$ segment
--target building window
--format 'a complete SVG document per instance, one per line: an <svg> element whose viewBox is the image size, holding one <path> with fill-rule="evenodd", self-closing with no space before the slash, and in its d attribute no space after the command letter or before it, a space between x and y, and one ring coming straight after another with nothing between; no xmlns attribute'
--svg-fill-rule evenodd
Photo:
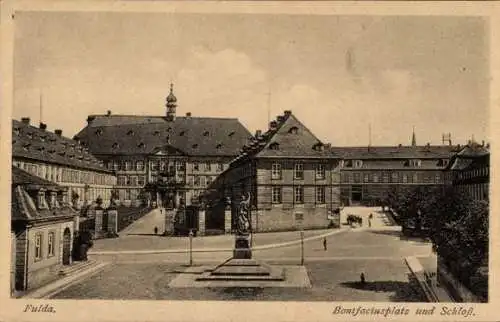
<svg viewBox="0 0 500 322"><path fill-rule="evenodd" d="M402 181L403 179L403 183L408 183L408 177L405 173L402 178L403 178Z"/></svg>
<svg viewBox="0 0 500 322"><path fill-rule="evenodd" d="M363 179L365 183L368 183L369 181L369 175L368 174L364 174L364 178L363 176L364 179Z"/></svg>
<svg viewBox="0 0 500 322"><path fill-rule="evenodd" d="M49 232L48 237L48 251L47 253L48 257L54 256L55 252L55 233L53 232Z"/></svg>
<svg viewBox="0 0 500 322"><path fill-rule="evenodd" d="M151 169L151 171L157 171L158 169L158 163L157 161L153 161L150 163Z"/></svg>
<svg viewBox="0 0 500 322"><path fill-rule="evenodd" d="M320 204L324 204L325 202L325 187L316 187L316 203Z"/></svg>
<svg viewBox="0 0 500 322"><path fill-rule="evenodd" d="M377 174L373 174L373 181L374 183L378 183L379 182L379 178Z"/></svg>
<svg viewBox="0 0 500 322"><path fill-rule="evenodd" d="M441 181L441 176L438 172L435 176L435 181L436 183L440 183Z"/></svg>
<svg viewBox="0 0 500 322"><path fill-rule="evenodd" d="M193 182L194 186L199 186L200 184L200 177L198 176L194 176L194 178Z"/></svg>
<svg viewBox="0 0 500 322"><path fill-rule="evenodd" d="M37 233L36 235L35 233L35 260L41 260L42 258L42 235L41 233Z"/></svg>
<svg viewBox="0 0 500 322"><path fill-rule="evenodd" d="M325 179L325 168L323 164L318 164L316 170L316 179Z"/></svg>
<svg viewBox="0 0 500 322"><path fill-rule="evenodd" d="M144 169L144 162L142 161L137 161L136 164L136 171L143 171Z"/></svg>
<svg viewBox="0 0 500 322"><path fill-rule="evenodd" d="M294 126L290 128L288 132L291 134L298 134L298 128Z"/></svg>
<svg viewBox="0 0 500 322"><path fill-rule="evenodd" d="M136 186L137 184L137 176L134 176L130 177L130 185Z"/></svg>
<svg viewBox="0 0 500 322"><path fill-rule="evenodd" d="M398 173L392 173L392 181L393 183L397 183L398 181Z"/></svg>
<svg viewBox="0 0 500 322"><path fill-rule="evenodd" d="M274 142L269 145L269 149L274 150L279 150L279 144L275 142Z"/></svg>
<svg viewBox="0 0 500 322"><path fill-rule="evenodd" d="M145 176L138 176L138 180L137 182L139 186L143 186L145 183Z"/></svg>
<svg viewBox="0 0 500 322"><path fill-rule="evenodd" d="M300 204L304 202L303 186L298 186L294 188L294 202L298 204Z"/></svg>
<svg viewBox="0 0 500 322"><path fill-rule="evenodd" d="M206 163L205 166L205 170L206 172L210 172L211 170L211 164L210 163Z"/></svg>
<svg viewBox="0 0 500 322"><path fill-rule="evenodd" d="M117 184L121 186L125 185L126 177L124 176L118 176Z"/></svg>
<svg viewBox="0 0 500 322"><path fill-rule="evenodd" d="M277 163L273 163L272 166L272 175L271 173L272 179L281 179L281 164Z"/></svg>
<svg viewBox="0 0 500 322"><path fill-rule="evenodd" d="M199 164L197 163L193 163L193 171L199 171Z"/></svg>
<svg viewBox="0 0 500 322"><path fill-rule="evenodd" d="M357 168L361 168L363 164L362 160L355 160L354 163L354 167Z"/></svg>
<svg viewBox="0 0 500 322"><path fill-rule="evenodd" d="M418 174L414 173L416 174L413 174L413 183L418 183L419 181Z"/></svg>
<svg viewBox="0 0 500 322"><path fill-rule="evenodd" d="M303 166L304 165L300 163L296 163L294 169L294 179L303 179L304 175Z"/></svg>
<svg viewBox="0 0 500 322"><path fill-rule="evenodd" d="M201 180L200 182L202 187L206 186L206 178L207 177L203 176L200 178Z"/></svg>
<svg viewBox="0 0 500 322"><path fill-rule="evenodd" d="M282 202L282 191L281 187L272 187L272 203L275 204L281 204Z"/></svg>
<svg viewBox="0 0 500 322"><path fill-rule="evenodd" d="M360 183L361 181L361 174L356 172L355 174L354 172L354 182L356 183Z"/></svg>
<svg viewBox="0 0 500 322"><path fill-rule="evenodd" d="M217 166L217 171L223 171L224 167L223 163L218 163Z"/></svg>

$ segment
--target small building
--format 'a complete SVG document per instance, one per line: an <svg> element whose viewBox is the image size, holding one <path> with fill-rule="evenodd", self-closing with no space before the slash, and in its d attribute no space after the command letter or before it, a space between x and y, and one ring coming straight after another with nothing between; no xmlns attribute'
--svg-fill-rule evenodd
<svg viewBox="0 0 500 322"><path fill-rule="evenodd" d="M334 225L339 227L340 187L340 158L330 151L329 145L324 144L301 122L290 111L286 111L269 124L269 129L264 133L257 131L250 144L243 147L241 155L231 162L230 166L211 187L212 194L208 199L220 203L218 207L221 217L227 199L231 201L231 215L233 229L238 215L238 203L250 193L252 231L256 232L324 228Z"/></svg>
<svg viewBox="0 0 500 322"><path fill-rule="evenodd" d="M78 213L70 207L68 196L68 189L29 173L13 165L12 172L11 231L12 245L11 291L23 291L38 287L57 278L59 271L63 266L72 264L72 250L74 234L78 227Z"/></svg>

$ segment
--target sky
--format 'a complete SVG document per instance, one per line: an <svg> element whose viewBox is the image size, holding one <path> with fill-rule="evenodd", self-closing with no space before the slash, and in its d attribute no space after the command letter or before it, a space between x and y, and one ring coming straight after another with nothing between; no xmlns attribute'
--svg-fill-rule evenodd
<svg viewBox="0 0 500 322"><path fill-rule="evenodd" d="M488 141L489 105L489 38L487 21L477 17L302 15L264 14L226 14L103 12L18 12L15 19L14 76L14 118L31 117L33 123L40 122L40 113L49 130L60 128L65 136L72 136L85 126L89 114L105 114L109 109L114 114L164 115L166 98L172 81L178 101L177 115L191 112L193 116L236 117L252 132L266 129L269 120L289 109L321 140L336 146L368 145L370 130L372 145L410 144L414 126L418 144L441 144L442 133L451 132L453 143L464 143L471 138Z"/></svg>

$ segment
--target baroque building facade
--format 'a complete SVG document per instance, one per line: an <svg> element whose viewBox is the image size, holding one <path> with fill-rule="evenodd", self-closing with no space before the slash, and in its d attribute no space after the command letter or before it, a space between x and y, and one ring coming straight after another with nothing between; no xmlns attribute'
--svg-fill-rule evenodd
<svg viewBox="0 0 500 322"><path fill-rule="evenodd" d="M250 144L244 146L240 154L210 188L211 195L210 199L219 202L219 207L215 206L221 217L224 208L231 208L232 228L238 215L238 203L250 193L251 199L251 229L258 232L303 229L323 228L339 225L340 187L340 159L330 151L329 146L324 144L303 124L289 111L285 111L283 115L278 116L276 120L270 122L268 132L257 131Z"/></svg>
<svg viewBox="0 0 500 322"><path fill-rule="evenodd" d="M188 220L186 225L195 228L199 221L195 217L205 191L221 172L227 169L231 160L238 156L240 150L250 139L251 133L235 118L196 117L187 112L185 116L177 116L177 100L171 84L170 92L166 99L166 115L150 116L126 115L113 115L110 111L103 115L90 115L87 120L87 125L74 138L90 151L95 157L104 162L107 169L116 173L117 178L116 193L120 203L126 205L142 203L173 209L185 208L189 212L183 220Z"/></svg>
<svg viewBox="0 0 500 322"><path fill-rule="evenodd" d="M393 189L399 191L419 185L445 185L445 171L451 157L457 150L457 146L447 145L431 145L417 146L414 133L411 146L379 146L357 147L335 147L331 149L342 157L341 176L341 193L343 205L379 205L389 190Z"/></svg>
<svg viewBox="0 0 500 322"><path fill-rule="evenodd" d="M70 204L77 209L91 204L101 197L104 206L109 205L113 187L116 183L116 178L112 172L104 167L103 163L94 157L87 149L77 142L63 136L61 130L57 130L53 133L47 130L46 124L41 123L39 127L31 125L29 118L22 118L22 121L12 120L12 161L13 165L33 175L47 180L67 189Z"/></svg>

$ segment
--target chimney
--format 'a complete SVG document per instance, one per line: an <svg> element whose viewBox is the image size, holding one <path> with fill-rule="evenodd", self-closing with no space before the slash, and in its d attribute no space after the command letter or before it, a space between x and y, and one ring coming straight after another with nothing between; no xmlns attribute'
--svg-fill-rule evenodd
<svg viewBox="0 0 500 322"><path fill-rule="evenodd" d="M284 113L285 116L287 117L291 115L292 113L292 111L290 110L285 110Z"/></svg>
<svg viewBox="0 0 500 322"><path fill-rule="evenodd" d="M398 147L401 148L402 146L402 144L399 144Z"/></svg>
<svg viewBox="0 0 500 322"><path fill-rule="evenodd" d="M30 118L28 117L23 117L21 120L22 123L27 124L29 125L30 123Z"/></svg>
<svg viewBox="0 0 500 322"><path fill-rule="evenodd" d="M282 115L278 115L280 116L277 116L277 122L280 123L284 121L284 117Z"/></svg>
<svg viewBox="0 0 500 322"><path fill-rule="evenodd" d="M186 115L186 117L191 117L192 116L191 112L187 112Z"/></svg>
<svg viewBox="0 0 500 322"><path fill-rule="evenodd" d="M106 116L111 116L112 113L111 110L108 110Z"/></svg>
<svg viewBox="0 0 500 322"><path fill-rule="evenodd" d="M262 135L262 131L260 130L256 130L255 137L258 138Z"/></svg>
<svg viewBox="0 0 500 322"><path fill-rule="evenodd" d="M489 149L490 149L490 143L486 143L486 148Z"/></svg>
<svg viewBox="0 0 500 322"><path fill-rule="evenodd" d="M269 124L269 130L275 130L277 127L277 122L275 121L271 121Z"/></svg>
<svg viewBox="0 0 500 322"><path fill-rule="evenodd" d="M46 130L47 129L47 125L44 123L40 122L39 127L41 130Z"/></svg>
<svg viewBox="0 0 500 322"><path fill-rule="evenodd" d="M61 137L62 135L62 130L61 129L57 129L53 132L58 136Z"/></svg>
<svg viewBox="0 0 500 322"><path fill-rule="evenodd" d="M482 145L480 146L484 147L485 146L485 142L486 141L482 140Z"/></svg>

